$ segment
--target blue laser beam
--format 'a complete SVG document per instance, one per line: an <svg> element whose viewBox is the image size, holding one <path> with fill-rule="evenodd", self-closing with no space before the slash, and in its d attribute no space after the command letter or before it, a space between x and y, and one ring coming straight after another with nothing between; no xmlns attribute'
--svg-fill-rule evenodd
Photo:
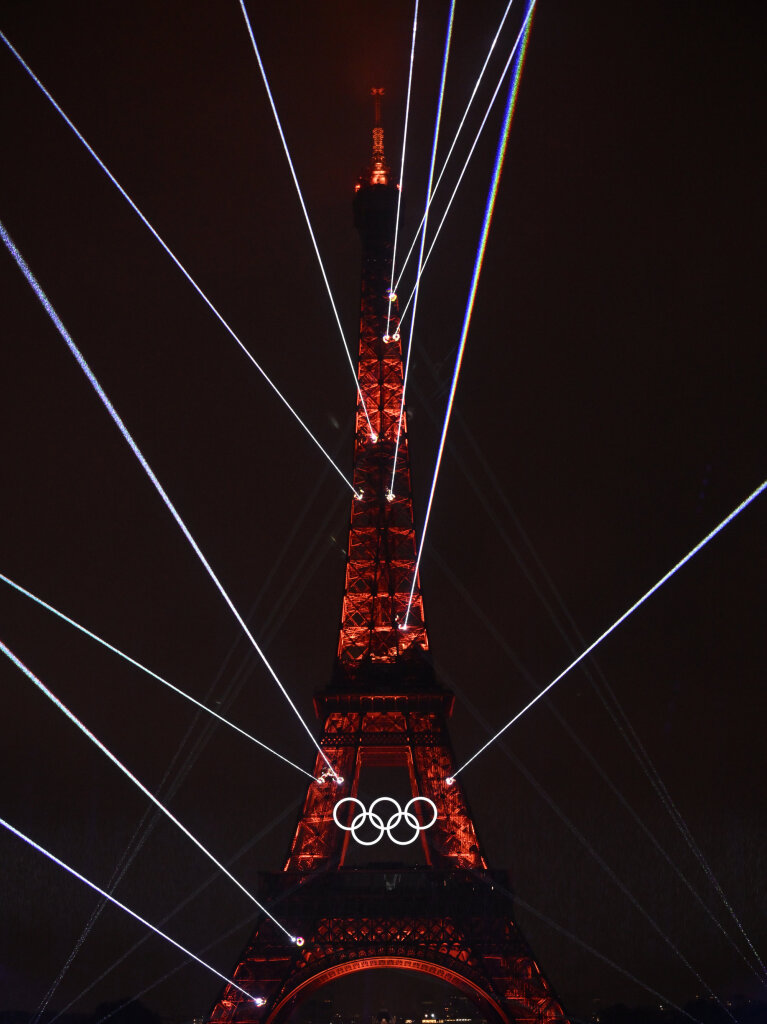
<svg viewBox="0 0 767 1024"><path fill-rule="evenodd" d="M398 191L394 241L392 252L392 262L390 284L388 296L387 326L391 320L391 311L394 294L394 278L399 230L402 190L404 175L406 148L408 129L413 70L419 5L419 0L415 0L407 93L401 159L401 166L399 180L400 187Z"/></svg>
<svg viewBox="0 0 767 1024"><path fill-rule="evenodd" d="M491 58L501 32L514 0L509 0L490 46L486 57L475 83L464 112L433 189L429 198L421 221L415 233L413 240L403 261L398 278L395 285L395 291L399 286L405 269L416 244L429 208L441 182L466 120Z"/></svg>
<svg viewBox="0 0 767 1024"><path fill-rule="evenodd" d="M517 721L574 668L590 654L633 613L670 579L747 507L767 489L767 480L761 484L662 577L618 618L557 676L464 763L452 774L451 779L455 779L458 775Z"/></svg>
<svg viewBox="0 0 767 1024"><path fill-rule="evenodd" d="M263 1005L262 997L255 997L177 941L84 876L12 825L0 816L0 825L91 889L96 892L156 934L171 944L229 985L241 992L250 1001L254 1001L258 1005Z"/></svg>
<svg viewBox="0 0 767 1024"><path fill-rule="evenodd" d="M303 213L338 328L349 365L351 369L358 395L367 421L370 434L374 433L351 354L340 319L306 206L276 106L263 63L255 38L251 22L245 6L244 0L240 0L240 4L248 32L267 94L271 108Z"/></svg>
<svg viewBox="0 0 767 1024"><path fill-rule="evenodd" d="M314 776L286 757L231 721L170 682L152 670L45 601L0 572L0 581L4 582L21 594L95 641L199 708L308 777L314 781Z"/></svg>
<svg viewBox="0 0 767 1024"><path fill-rule="evenodd" d="M415 296L410 323L409 340L406 359L394 454L392 466L392 475L388 494L393 494L401 435L402 423L405 405L405 398L413 345L418 293L428 221L428 213L432 192L432 184L436 159L445 87L455 10L455 0L451 0L445 42L437 109L426 195L427 196L421 231L418 268Z"/></svg>
<svg viewBox="0 0 767 1024"><path fill-rule="evenodd" d="M282 683L223 586L131 435L39 284L0 220L0 233L4 243L51 319L125 440L147 475L248 639L297 717L314 745L321 755L333 776L337 777L335 771Z"/></svg>
<svg viewBox="0 0 767 1024"><path fill-rule="evenodd" d="M272 920L292 942L296 939L250 892L181 822L88 728L11 650L1 639L0 650L122 773L171 821L187 836L202 853L206 856L264 913Z"/></svg>
<svg viewBox="0 0 767 1024"><path fill-rule="evenodd" d="M491 180L469 293L467 301L449 396L446 409L419 548L402 628L406 628L411 608L426 536L456 391L482 267L513 116L532 16L536 0L529 0L521 36L522 43L511 78L504 119Z"/></svg>
<svg viewBox="0 0 767 1024"><path fill-rule="evenodd" d="M431 242L415 284L400 315L400 327L404 321L413 301L420 279L430 258L444 224L491 112L512 61L515 61L512 76L512 81L516 90L522 71L533 13L536 0L528 8L524 19L487 107L482 120Z"/></svg>
<svg viewBox="0 0 767 1024"><path fill-rule="evenodd" d="M4 34L0 30L0 37L11 52L90 154L198 294L297 422L347 485L354 492L353 485L285 396L254 357L234 330L218 310L136 204L48 90Z"/></svg>

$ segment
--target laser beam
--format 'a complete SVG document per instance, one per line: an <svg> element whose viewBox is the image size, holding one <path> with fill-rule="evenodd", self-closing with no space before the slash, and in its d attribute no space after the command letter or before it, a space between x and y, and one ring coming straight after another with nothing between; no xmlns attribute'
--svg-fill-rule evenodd
<svg viewBox="0 0 767 1024"><path fill-rule="evenodd" d="M237 344L275 394L350 489L354 492L353 485L285 396L250 352L237 334L156 230L68 116L4 34L0 30L0 38L53 106L137 215L225 329Z"/></svg>
<svg viewBox="0 0 767 1024"><path fill-rule="evenodd" d="M502 130L497 149L495 162L486 204L485 213L467 302L453 375L426 512L422 533L402 628L406 628L410 612L437 482L464 352L483 262L511 125L531 22L536 0L529 0L523 25L522 36L523 42L511 78Z"/></svg>
<svg viewBox="0 0 767 1024"><path fill-rule="evenodd" d="M147 475L248 639L302 725L310 739L335 777L335 771L291 698L220 581L143 455L61 320L4 227L0 220L0 234L6 246L51 319L125 440Z"/></svg>
<svg viewBox="0 0 767 1024"><path fill-rule="evenodd" d="M445 42L437 109L426 195L426 207L423 215L415 296L410 324L409 340L406 359L394 454L392 466L392 475L388 494L393 494L401 435L402 422L405 405L405 398L414 337L414 330L420 278L428 219L428 212L431 199L433 178L439 135L447 69L451 42L455 8L455 0L451 0Z"/></svg>
<svg viewBox="0 0 767 1024"><path fill-rule="evenodd" d="M429 199L422 219L415 233L413 240L401 266L400 273L395 285L395 291L399 286L403 273L416 244L429 208L446 170L448 163L457 143L467 117L481 83L508 14L514 0L509 0L490 46L483 65L475 82L473 89L462 117Z"/></svg>
<svg viewBox="0 0 767 1024"><path fill-rule="evenodd" d="M374 435L374 431L369 417L365 400L358 381L357 374L332 293L331 289L297 176L266 74L265 68L256 42L251 22L245 6L244 0L240 0L240 4L248 32L267 94L292 177L319 265L348 362L351 369L358 395L367 421L370 434Z"/></svg>
<svg viewBox="0 0 767 1024"><path fill-rule="evenodd" d="M0 572L0 579L21 594L92 639L188 701L300 772L315 782L313 775L251 734L175 685L76 621Z"/></svg>
<svg viewBox="0 0 767 1024"><path fill-rule="evenodd" d="M612 633L651 596L673 576L747 507L767 489L767 479L745 499L723 520L617 619L575 659L492 737L451 775L452 780L470 764L516 722L575 667L596 649L598 645Z"/></svg>
<svg viewBox="0 0 767 1024"><path fill-rule="evenodd" d="M256 1001L252 994L243 989L239 985L164 932L91 881L5 820L0 816L0 825L16 836L91 889L96 892L126 913L195 961L199 964L242 993L250 1001Z"/></svg>
<svg viewBox="0 0 767 1024"><path fill-rule="evenodd" d="M250 892L173 814L84 724L10 649L1 639L0 649L19 670L83 733L144 795L196 845L198 849L228 877L292 942L295 938Z"/></svg>
<svg viewBox="0 0 767 1024"><path fill-rule="evenodd" d="M419 0L415 0L408 82L405 113L399 182L400 186L398 191L394 242L392 252L392 262L390 284L388 292L388 307L386 324L390 324L393 298L395 293L394 280L401 206L402 188L404 173L411 93L419 3Z"/></svg>
<svg viewBox="0 0 767 1024"><path fill-rule="evenodd" d="M527 7L524 19L487 107L481 123L469 151L425 257L416 282L400 315L400 325L402 324L414 298L421 274L423 273L433 251L435 245L477 145L512 61L515 61L512 76L513 87L516 91L522 70L533 13L537 0ZM521 41L522 47L519 57L515 60Z"/></svg>
<svg viewBox="0 0 767 1024"><path fill-rule="evenodd" d="M53 1024L60 1019L74 1006L79 1003L87 994L110 974L134 952L146 943L151 936L145 935L126 950L108 967L98 976L90 980L87 986L82 990L50 1018L49 1024ZM287 818L294 816L304 799L300 798L285 808L268 824L252 837L229 859L229 863L233 863L250 850L265 836L272 832L275 826ZM194 890L186 895L175 907L161 918L159 924L164 925L203 892L218 879L218 874L215 872ZM219 941L214 940L203 949L204 953ZM253 913L251 912L246 920L252 923Z"/></svg>

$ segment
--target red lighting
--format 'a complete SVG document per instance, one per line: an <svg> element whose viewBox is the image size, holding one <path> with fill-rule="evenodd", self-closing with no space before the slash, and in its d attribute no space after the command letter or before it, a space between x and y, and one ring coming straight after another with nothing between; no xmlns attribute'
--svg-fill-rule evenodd
<svg viewBox="0 0 767 1024"><path fill-rule="evenodd" d="M404 653L426 652L429 647L419 582L415 588L406 631L397 623L404 620L416 566L416 545L410 480L407 414L403 415L396 471L392 482L392 450L396 439L403 392L403 370L397 296L391 285L391 251L382 252L376 227L367 238L364 214L360 218L363 247L363 273L359 340L358 383L378 439L379 458L370 458L369 429L361 403L357 408L353 482L357 495L367 497L352 503L345 586L338 649L339 666L351 681L364 662L394 665ZM366 193L356 202L364 204L369 194L372 209L379 210L381 197ZM393 210L396 199L391 189L388 196Z"/></svg>

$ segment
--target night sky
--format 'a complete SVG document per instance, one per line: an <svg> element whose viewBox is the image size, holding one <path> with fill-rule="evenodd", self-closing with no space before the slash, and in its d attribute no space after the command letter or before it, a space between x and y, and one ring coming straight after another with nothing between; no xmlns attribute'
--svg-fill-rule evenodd
<svg viewBox="0 0 767 1024"><path fill-rule="evenodd" d="M764 438L764 2L539 0L420 577L431 644L439 676L459 696L450 731L461 762L767 477ZM722 998L766 992L637 823L638 816L741 949L746 944L602 703L606 680L757 949L767 953L764 713L764 534L767 498L759 499L600 647L589 674L574 672L461 777L490 866L510 869L522 929L564 1004L585 1013L593 1003L658 1001L556 928L565 929L673 1001L705 991L668 942ZM340 615L350 494L4 45L0 217L305 716L314 724L311 695L330 680ZM354 388L237 1L1 0L0 26L323 443L351 470ZM310 769L314 750L6 251L2 250L1 571ZM213 852L246 884L282 865L305 786L302 775L196 713L191 706L0 583L0 636ZM399 166L412 14L411 4L252 2L252 20L348 340L357 345L360 249L350 215L353 184L369 155L370 86L385 86L386 154ZM103 887L146 820L148 801L4 658L0 720L0 814ZM416 523L423 518L500 123L500 105L491 118L422 283L408 404ZM0 836L0 1009L37 1009L97 904L94 894L4 830ZM112 906L100 916L49 1005L89 1013L100 1002L137 995L183 963L176 950L153 936L80 999L78 995L146 932ZM207 880L214 868L168 821L155 821L115 895L156 923ZM416 51L403 235L410 241L423 207L447 4L423 0ZM228 973L252 930L252 905L224 878L191 899L165 929ZM452 137L504 5L458 0L441 151ZM140 998L157 1012L178 1018L206 1013L221 983L199 966L181 968ZM521 17L520 0L489 72L494 84Z"/></svg>

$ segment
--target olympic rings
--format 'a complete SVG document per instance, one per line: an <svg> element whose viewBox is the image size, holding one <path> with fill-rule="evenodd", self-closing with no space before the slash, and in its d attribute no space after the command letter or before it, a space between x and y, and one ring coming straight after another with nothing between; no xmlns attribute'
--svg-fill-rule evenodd
<svg viewBox="0 0 767 1024"><path fill-rule="evenodd" d="M413 797L406 805L404 809L400 808L398 801L391 796L382 796L372 802L368 810L362 801L354 797L343 798L336 803L333 810L333 819L340 829L351 832L354 839L359 845L368 846L376 845L386 834L393 843L400 846L411 845L418 837L419 833L433 826L438 816L437 805L429 798L421 796ZM343 825L336 814L344 803L355 803L362 809L355 814L350 825ZM409 809L418 802L429 804L433 812L433 818L426 824L420 824L418 817ZM415 830L412 838L403 841L394 837L393 832L403 819ZM361 840L357 833L367 820L380 832L374 840ZM392 804L396 809L386 822L375 811L376 806L385 802Z"/></svg>

